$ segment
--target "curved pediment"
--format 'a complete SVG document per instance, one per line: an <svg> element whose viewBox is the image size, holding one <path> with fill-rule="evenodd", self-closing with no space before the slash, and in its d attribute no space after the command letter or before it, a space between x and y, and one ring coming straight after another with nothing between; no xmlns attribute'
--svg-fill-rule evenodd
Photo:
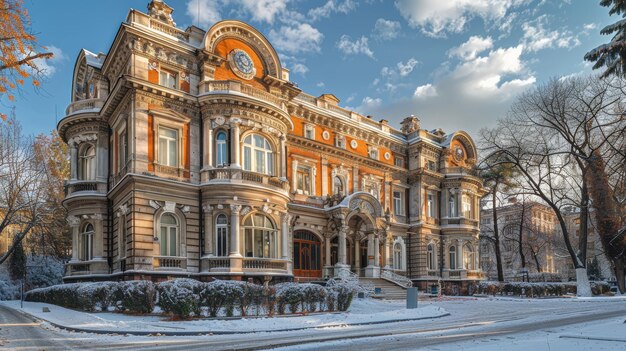
<svg viewBox="0 0 626 351"><path fill-rule="evenodd" d="M369 215L373 218L378 218L383 216L382 207L380 203L375 197L370 194L366 192L357 192L345 197L339 205L339 206L346 207L353 211L358 211Z"/></svg>
<svg viewBox="0 0 626 351"><path fill-rule="evenodd" d="M275 50L268 40L257 30L253 27L243 22L234 20L225 20L218 22L212 26L206 34L204 40L204 49L213 54L217 54L218 48L221 42L230 39L243 43L244 47L235 47L229 48L226 54L230 54L232 50L238 49L245 51L252 50L255 54L248 52L254 61L256 55L260 59L262 66L256 69L261 68L263 73L274 77L280 79L282 70L280 60ZM220 57L227 59L223 52Z"/></svg>

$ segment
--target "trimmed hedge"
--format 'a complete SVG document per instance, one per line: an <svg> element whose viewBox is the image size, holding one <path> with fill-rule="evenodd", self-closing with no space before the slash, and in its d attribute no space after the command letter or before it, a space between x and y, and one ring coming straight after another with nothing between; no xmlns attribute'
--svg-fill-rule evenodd
<svg viewBox="0 0 626 351"><path fill-rule="evenodd" d="M494 295L498 294L503 295L511 294L514 295L523 295L527 297L546 296L561 296L567 294L576 294L577 288L575 282L562 283L554 282L537 283L527 282L503 282L485 281L477 284L475 291L481 294ZM601 295L607 293L610 289L610 285L606 282L591 282L592 295Z"/></svg>
<svg viewBox="0 0 626 351"><path fill-rule="evenodd" d="M120 312L143 314L152 312L157 304L163 313L178 319L206 316L212 317L242 315L269 315L291 313L306 313L320 311L346 311L349 307L356 291L353 285L330 280L326 287L312 284L283 283L268 287L239 281L225 281L217 280L205 283L190 279L176 279L155 284L149 281L82 283L67 284L32 290L26 294L26 301L51 303L65 307L91 312L98 311L106 311L111 307Z"/></svg>

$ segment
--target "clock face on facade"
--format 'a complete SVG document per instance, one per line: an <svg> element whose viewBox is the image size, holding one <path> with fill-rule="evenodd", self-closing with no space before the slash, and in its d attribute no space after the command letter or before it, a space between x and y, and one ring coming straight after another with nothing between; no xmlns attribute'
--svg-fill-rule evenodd
<svg viewBox="0 0 626 351"><path fill-rule="evenodd" d="M457 161L459 161L463 159L464 157L464 152L463 148L457 145L454 149L454 156Z"/></svg>
<svg viewBox="0 0 626 351"><path fill-rule="evenodd" d="M229 54L229 61L231 68L235 74L242 78L247 79L251 79L255 75L256 71L254 63L249 55L245 51L238 49L233 49Z"/></svg>

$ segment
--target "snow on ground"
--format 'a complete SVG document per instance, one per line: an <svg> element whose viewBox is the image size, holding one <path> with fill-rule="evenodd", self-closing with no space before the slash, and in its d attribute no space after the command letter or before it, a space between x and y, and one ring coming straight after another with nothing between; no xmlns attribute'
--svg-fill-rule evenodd
<svg viewBox="0 0 626 351"><path fill-rule="evenodd" d="M355 299L347 313L324 313L305 316L288 316L269 318L246 318L226 320L211 320L207 319L187 321L165 321L163 316L135 316L118 313L89 313L71 310L58 306L44 303L24 302L24 311L36 317L58 325L89 330L105 330L113 332L125 333L135 331L174 332L253 332L305 328L328 327L352 324L373 323L422 318L431 318L446 315L447 311L437 306L432 305L410 310L405 309L405 301L383 301L371 299ZM20 301L5 301L0 303L12 308L19 309ZM42 307L48 307L51 312L42 312Z"/></svg>

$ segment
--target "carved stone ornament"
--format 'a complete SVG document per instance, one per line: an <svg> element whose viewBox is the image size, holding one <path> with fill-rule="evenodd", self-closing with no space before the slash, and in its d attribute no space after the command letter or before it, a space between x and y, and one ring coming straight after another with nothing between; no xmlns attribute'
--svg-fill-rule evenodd
<svg viewBox="0 0 626 351"><path fill-rule="evenodd" d="M119 206L119 212L121 215L125 215L129 213L129 209L127 205L125 204L123 204Z"/></svg>
<svg viewBox="0 0 626 351"><path fill-rule="evenodd" d="M242 209L242 205L235 204L231 204L230 206L231 212L236 213L240 213L241 209Z"/></svg>
<svg viewBox="0 0 626 351"><path fill-rule="evenodd" d="M72 227L78 226L80 222L80 218L75 216L68 216L66 219L69 225Z"/></svg>
<svg viewBox="0 0 626 351"><path fill-rule="evenodd" d="M164 206L163 207L164 211L167 212L171 212L171 213L175 212L176 204L177 203L173 202L166 201Z"/></svg>
<svg viewBox="0 0 626 351"><path fill-rule="evenodd" d="M154 200L150 200L149 202L150 206L156 210L158 210L161 206Z"/></svg>
<svg viewBox="0 0 626 351"><path fill-rule="evenodd" d="M252 209L250 206L247 206L243 207L243 208L240 213L243 217L244 216L249 213L250 213Z"/></svg>
<svg viewBox="0 0 626 351"><path fill-rule="evenodd" d="M228 55L228 59L229 65L231 69L235 74L241 78L248 80L252 79L256 73L256 69L252 60L248 53L243 50L239 49L233 49Z"/></svg>
<svg viewBox="0 0 626 351"><path fill-rule="evenodd" d="M205 213L211 213L213 210L213 206L206 204L205 205L204 204L202 208L204 212Z"/></svg>
<svg viewBox="0 0 626 351"><path fill-rule="evenodd" d="M169 6L162 0L152 0L148 6L148 14L153 18L157 19L166 23L172 26L176 26L176 24L173 20L172 15L173 9Z"/></svg>
<svg viewBox="0 0 626 351"><path fill-rule="evenodd" d="M329 140L330 138L330 133L327 131L323 131L322 136L323 139L325 140Z"/></svg>
<svg viewBox="0 0 626 351"><path fill-rule="evenodd" d="M184 213L189 213L190 211L190 206L186 205L182 207L181 210Z"/></svg>
<svg viewBox="0 0 626 351"><path fill-rule="evenodd" d="M356 149L358 147L358 143L357 141L353 139L352 141L351 139L350 145L352 149Z"/></svg>
<svg viewBox="0 0 626 351"><path fill-rule="evenodd" d="M401 131L406 134L409 134L419 130L420 128L420 122L418 118L412 115L403 120L401 123Z"/></svg>

